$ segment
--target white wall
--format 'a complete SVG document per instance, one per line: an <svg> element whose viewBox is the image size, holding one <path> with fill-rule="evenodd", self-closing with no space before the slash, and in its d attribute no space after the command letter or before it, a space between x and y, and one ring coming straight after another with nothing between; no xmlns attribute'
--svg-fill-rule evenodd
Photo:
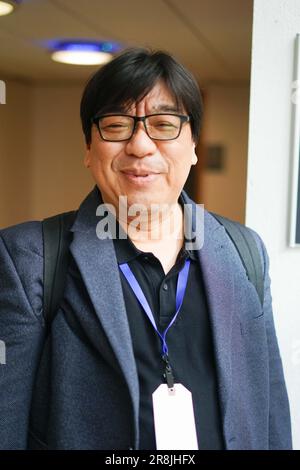
<svg viewBox="0 0 300 470"><path fill-rule="evenodd" d="M266 243L270 258L274 315L291 406L294 448L300 450L300 249L288 247L288 232L290 201L291 141L292 111L293 105L291 100L293 75L294 43L296 33L300 32L300 0L254 0L254 18L250 107L249 147L246 216L246 224L259 232Z"/></svg>

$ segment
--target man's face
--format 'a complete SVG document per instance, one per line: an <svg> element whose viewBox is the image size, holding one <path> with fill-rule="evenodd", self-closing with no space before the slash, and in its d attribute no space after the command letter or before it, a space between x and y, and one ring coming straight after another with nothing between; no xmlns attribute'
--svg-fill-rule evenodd
<svg viewBox="0 0 300 470"><path fill-rule="evenodd" d="M101 192L104 202L112 204L117 208L119 203L119 196L127 196L129 208L133 204L142 204L149 208L154 204L172 204L176 203L186 180L192 164L196 164L197 160L195 153L195 144L193 140L189 123L184 123L179 137L175 140L163 141L156 141L148 137L142 122L138 122L134 133L130 141L112 142L102 140L95 125L92 128L91 144L86 153L85 160L85 165L90 168L93 176ZM176 104L166 85L160 80L140 103L132 106L126 114L141 116L163 112L176 113Z"/></svg>

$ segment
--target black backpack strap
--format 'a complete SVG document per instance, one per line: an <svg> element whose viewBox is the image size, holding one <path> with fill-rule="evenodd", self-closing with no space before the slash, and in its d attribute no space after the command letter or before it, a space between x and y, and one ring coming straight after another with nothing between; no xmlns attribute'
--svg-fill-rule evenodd
<svg viewBox="0 0 300 470"><path fill-rule="evenodd" d="M219 222L225 229L235 246L238 252L247 274L249 280L254 286L256 290L262 306L264 301L264 279L261 258L254 238L250 231L244 226L238 223L232 221L217 214L210 212Z"/></svg>
<svg viewBox="0 0 300 470"><path fill-rule="evenodd" d="M44 248L44 287L43 308L46 330L48 331L64 292L65 282L69 261L69 247L72 237L72 232L69 230L75 219L76 212L72 211L47 218L42 221Z"/></svg>

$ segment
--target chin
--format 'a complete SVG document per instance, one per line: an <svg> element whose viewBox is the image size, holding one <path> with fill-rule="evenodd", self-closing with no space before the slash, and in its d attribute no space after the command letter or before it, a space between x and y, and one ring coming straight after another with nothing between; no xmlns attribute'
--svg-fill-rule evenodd
<svg viewBox="0 0 300 470"><path fill-rule="evenodd" d="M166 204L170 201L166 200L157 194L151 194L147 195L143 194L138 194L140 195L131 196L127 195L128 207L129 207L135 204L144 206L148 209L150 210L151 209L151 205L155 205Z"/></svg>

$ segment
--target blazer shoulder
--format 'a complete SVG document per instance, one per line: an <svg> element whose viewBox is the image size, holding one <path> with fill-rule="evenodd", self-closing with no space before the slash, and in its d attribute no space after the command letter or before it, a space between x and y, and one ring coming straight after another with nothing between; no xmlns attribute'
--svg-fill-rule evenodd
<svg viewBox="0 0 300 470"><path fill-rule="evenodd" d="M23 251L30 252L39 256L43 257L43 246L42 223L39 221L30 221L8 227L0 230L0 235L6 248L9 252L13 258L18 254Z"/></svg>
<svg viewBox="0 0 300 470"><path fill-rule="evenodd" d="M6 295L9 295L10 301L14 298L18 298L20 303L23 296L22 291L24 291L27 299L26 305L30 305L36 316L39 317L42 310L43 288L43 245L42 226L41 222L32 221L16 225L0 230L0 274L2 285L4 285L6 290Z"/></svg>
<svg viewBox="0 0 300 470"><path fill-rule="evenodd" d="M238 222L226 217L222 216L220 218L224 219L234 225L241 230L245 232L248 232L254 240L258 250L261 260L264 276L268 268L268 259L269 261L267 250L265 245L264 242L259 234L253 229L245 224ZM212 212L208 212L209 216L217 220L216 217L220 217L220 215ZM221 224L222 223L218 220L219 224Z"/></svg>

